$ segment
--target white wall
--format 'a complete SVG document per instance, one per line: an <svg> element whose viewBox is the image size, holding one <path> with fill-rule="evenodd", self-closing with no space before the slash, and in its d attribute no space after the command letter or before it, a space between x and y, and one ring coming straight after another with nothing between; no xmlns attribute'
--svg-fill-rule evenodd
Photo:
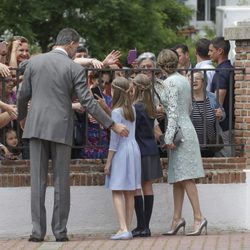
<svg viewBox="0 0 250 250"><path fill-rule="evenodd" d="M206 184L198 185L200 196L200 201L203 213L208 221L208 228L210 232L216 230L250 230L250 182L248 177L246 184ZM118 225L112 203L111 197L111 193L103 187L88 187L71 187L71 208L68 226L68 230L69 234L109 234L115 231L118 227ZM0 237L28 236L31 232L30 205L30 188L27 187L19 188L0 188ZM151 230L154 233L161 233L169 229L173 212L172 186L167 184L154 184L155 196L155 204L152 217ZM53 188L49 187L47 191L46 208L47 206L48 228L48 235L52 235L50 226L51 222L53 195ZM187 231L192 225L193 217L190 205L185 198L183 216L187 222Z"/></svg>

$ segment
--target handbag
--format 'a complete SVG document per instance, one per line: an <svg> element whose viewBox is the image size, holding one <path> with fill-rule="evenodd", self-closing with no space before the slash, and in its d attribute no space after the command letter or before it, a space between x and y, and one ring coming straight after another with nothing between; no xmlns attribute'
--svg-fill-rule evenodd
<svg viewBox="0 0 250 250"><path fill-rule="evenodd" d="M173 141L173 142L177 147L180 143L184 142L184 138L181 127L179 126L177 126L174 136ZM159 139L160 145L160 149L161 147L162 151L165 151L165 146L166 144L164 139L165 137L165 133L161 134L163 135L160 135Z"/></svg>
<svg viewBox="0 0 250 250"><path fill-rule="evenodd" d="M184 142L184 138L181 127L178 125L175 132L173 140L173 142L176 146L183 142Z"/></svg>

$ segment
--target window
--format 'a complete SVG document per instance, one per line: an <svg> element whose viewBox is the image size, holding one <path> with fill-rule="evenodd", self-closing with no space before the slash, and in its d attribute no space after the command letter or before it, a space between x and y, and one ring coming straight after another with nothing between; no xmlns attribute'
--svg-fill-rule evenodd
<svg viewBox="0 0 250 250"><path fill-rule="evenodd" d="M197 0L197 21L214 21L215 23L216 10L216 6L225 5L225 0Z"/></svg>

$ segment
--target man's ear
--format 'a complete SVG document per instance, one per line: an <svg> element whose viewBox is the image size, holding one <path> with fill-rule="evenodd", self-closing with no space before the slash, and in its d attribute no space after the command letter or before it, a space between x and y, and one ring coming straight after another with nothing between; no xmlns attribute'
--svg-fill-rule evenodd
<svg viewBox="0 0 250 250"><path fill-rule="evenodd" d="M222 48L218 48L218 53L221 55L225 54L224 53L224 49Z"/></svg>

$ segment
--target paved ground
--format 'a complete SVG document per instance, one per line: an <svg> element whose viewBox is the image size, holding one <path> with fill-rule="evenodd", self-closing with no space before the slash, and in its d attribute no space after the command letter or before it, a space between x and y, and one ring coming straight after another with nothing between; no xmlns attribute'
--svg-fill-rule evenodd
<svg viewBox="0 0 250 250"><path fill-rule="evenodd" d="M97 237L77 236L71 236L70 241L65 243L60 243L54 242L52 237L48 238L44 243L31 243L27 241L27 238L5 239L0 239L0 250L6 250L10 249L19 250L31 250L35 249L42 250L54 250L58 249L63 250L82 250L86 249L103 250L117 249L118 250L123 249L132 250L136 249L147 250L147 249L154 250L166 249L167 250L212 250L216 249L221 250L227 249L228 250L250 250L250 232L226 232L221 233L217 233L192 237L184 236L180 235L176 236L168 236L154 235L149 238L137 238L127 241L112 241L108 239L108 236Z"/></svg>

